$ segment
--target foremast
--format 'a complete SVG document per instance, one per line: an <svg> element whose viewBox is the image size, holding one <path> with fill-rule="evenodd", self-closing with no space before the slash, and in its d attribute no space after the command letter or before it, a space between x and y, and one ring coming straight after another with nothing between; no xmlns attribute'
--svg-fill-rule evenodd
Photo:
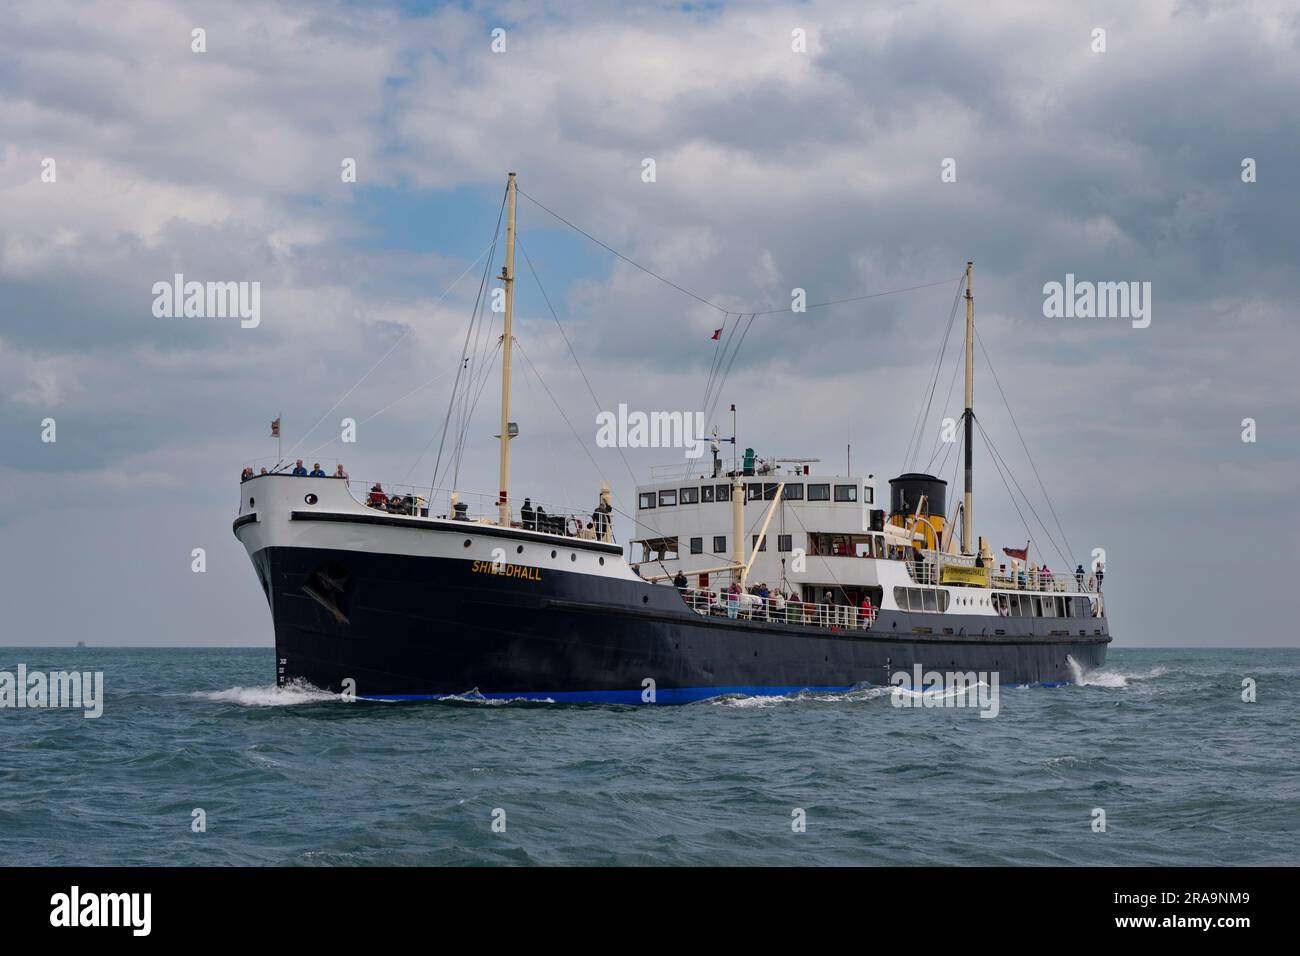
<svg viewBox="0 0 1300 956"><path fill-rule="evenodd" d="M517 193L516 174L511 171L508 175L507 201L506 261L501 274L505 292L503 337L502 342L502 391L500 435L499 497L498 501L499 515L498 524L503 527L511 527L511 513L508 494L509 486L511 423L510 419L511 401L512 322L513 316L515 265L516 206Z"/></svg>

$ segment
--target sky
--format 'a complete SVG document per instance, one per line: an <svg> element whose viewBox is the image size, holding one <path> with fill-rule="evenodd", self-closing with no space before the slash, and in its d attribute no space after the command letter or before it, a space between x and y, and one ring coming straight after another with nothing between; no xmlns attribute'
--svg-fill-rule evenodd
<svg viewBox="0 0 1300 956"><path fill-rule="evenodd" d="M734 4L151 2L105 6L50 1L4 5L0 73L0 644L272 644L271 621L247 556L231 532L241 467L275 459L269 421L282 417L285 449L364 479L429 486L465 335L510 170L518 173L521 253L517 281L513 483L520 494L592 507L603 478L626 511L652 466L681 460L679 451L597 448L598 409L700 410L716 349L710 334L739 314L789 308L795 288L812 304L925 285L913 292L755 318L717 399L738 406L740 443L766 455L813 458L839 473L851 443L854 470L886 479L930 460L943 418L961 411L947 351L916 462L907 453L965 262L973 259L976 326L998 379L977 355L975 416L1072 564L1104 548L1110 629L1121 646L1296 646L1300 638L1285 599L1299 563L1296 287L1300 86L1297 3L738 3ZM997 550L1032 537L1054 569L1064 564L1023 500L1018 507L977 435L975 525ZM186 279L259 283L261 320L156 316L154 284ZM1149 287L1149 322L1045 315L1045 285L1067 279ZM459 458L458 488L491 493L496 486L499 386L487 377ZM670 287L552 218L538 202L691 295ZM355 443L340 441L345 417L359 422ZM729 413L707 422L730 434Z"/></svg>

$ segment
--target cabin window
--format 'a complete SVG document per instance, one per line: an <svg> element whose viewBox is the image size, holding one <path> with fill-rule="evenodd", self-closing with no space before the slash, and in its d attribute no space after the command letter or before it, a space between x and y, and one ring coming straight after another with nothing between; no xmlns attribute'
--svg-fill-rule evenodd
<svg viewBox="0 0 1300 956"><path fill-rule="evenodd" d="M869 504L874 504L874 487L868 485L864 485L863 490L863 502Z"/></svg>
<svg viewBox="0 0 1300 956"><path fill-rule="evenodd" d="M727 551L727 541L726 536L713 536L713 553L720 554L725 554Z"/></svg>
<svg viewBox="0 0 1300 956"><path fill-rule="evenodd" d="M830 501L830 484L809 484L807 487L808 494L807 499L810 501Z"/></svg>
<svg viewBox="0 0 1300 956"><path fill-rule="evenodd" d="M745 500L748 501L760 500L762 496L763 487L762 483L756 482L750 482L745 484Z"/></svg>
<svg viewBox="0 0 1300 956"><path fill-rule="evenodd" d="M763 491L763 499L768 501L775 500L779 483L764 483L762 487Z"/></svg>
<svg viewBox="0 0 1300 956"><path fill-rule="evenodd" d="M679 500L682 505L699 503L699 488L696 487L680 488Z"/></svg>
<svg viewBox="0 0 1300 956"><path fill-rule="evenodd" d="M856 502L858 499L858 486L854 485L835 485L834 500L837 502Z"/></svg>
<svg viewBox="0 0 1300 956"><path fill-rule="evenodd" d="M725 484L716 485L716 502L725 502L730 501L730 486Z"/></svg>
<svg viewBox="0 0 1300 956"><path fill-rule="evenodd" d="M788 534L780 534L778 537L778 552L792 552L792 535Z"/></svg>
<svg viewBox="0 0 1300 956"><path fill-rule="evenodd" d="M701 496L701 501L705 503L710 503L714 501L714 487L711 485L707 485L700 488Z"/></svg>
<svg viewBox="0 0 1300 956"><path fill-rule="evenodd" d="M766 551L766 547L767 539L766 535L763 536L760 544L759 535L753 535L752 538L751 548L760 551Z"/></svg>
<svg viewBox="0 0 1300 956"><path fill-rule="evenodd" d="M692 537L690 540L690 554L703 554L703 537Z"/></svg>
<svg viewBox="0 0 1300 956"><path fill-rule="evenodd" d="M919 611L940 612L947 611L950 601L950 596L949 592L932 588L912 588L894 587L894 594L895 600L900 609L915 612Z"/></svg>
<svg viewBox="0 0 1300 956"><path fill-rule="evenodd" d="M783 494L783 499L788 501L791 500L803 500L804 496L804 487L802 483L786 484Z"/></svg>
<svg viewBox="0 0 1300 956"><path fill-rule="evenodd" d="M640 493L639 498L639 509L652 509L656 507L656 495L652 492Z"/></svg>
<svg viewBox="0 0 1300 956"><path fill-rule="evenodd" d="M661 490L658 495L658 502L659 506L664 507L675 506L677 503L677 493L676 489Z"/></svg>

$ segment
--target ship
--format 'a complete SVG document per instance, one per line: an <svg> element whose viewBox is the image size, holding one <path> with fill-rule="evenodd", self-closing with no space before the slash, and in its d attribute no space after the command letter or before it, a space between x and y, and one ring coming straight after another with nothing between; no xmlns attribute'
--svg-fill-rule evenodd
<svg viewBox="0 0 1300 956"><path fill-rule="evenodd" d="M947 481L929 472L905 472L878 487L874 474L832 473L815 460L764 455L714 431L710 457L664 465L636 486L631 540L618 543L609 486L599 488L595 510L540 506L511 492L511 382L518 185L512 172L505 188L504 312L501 336L500 489L491 495L451 488L401 489L336 477L245 469L233 531L250 557L274 624L277 684L304 683L327 691L386 701L462 698L640 705L685 703L730 695L779 696L889 686L900 673L994 674L1001 685L1060 685L1104 664L1110 638L1100 573L1050 572L1028 561L1028 545L995 558L986 538L973 531L973 263L967 262L961 291L966 310L963 490L950 511Z"/></svg>

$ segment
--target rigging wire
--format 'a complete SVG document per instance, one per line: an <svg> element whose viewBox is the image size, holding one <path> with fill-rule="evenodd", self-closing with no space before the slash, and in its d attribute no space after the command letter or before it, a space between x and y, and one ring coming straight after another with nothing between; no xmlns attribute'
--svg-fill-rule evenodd
<svg viewBox="0 0 1300 956"><path fill-rule="evenodd" d="M287 458L292 458L296 450L316 428L350 396L374 371L414 330L415 326L408 326L387 351L320 417L315 424L302 435L288 453ZM495 238L491 244L483 250L450 285L446 287L433 304L437 306L452 291L459 282L483 257L495 244Z"/></svg>
<svg viewBox="0 0 1300 956"><path fill-rule="evenodd" d="M365 424L382 414L401 402L449 374L451 370L447 368L430 379L391 402L369 416L357 423L357 428ZM340 436L335 436L305 455L305 457L312 457L335 442L340 440Z"/></svg>
<svg viewBox="0 0 1300 956"><path fill-rule="evenodd" d="M456 376L444 419L434 471L434 482L435 486L452 412L458 392L462 374L465 369L471 332L474 327L479 308L482 301L496 246L499 240L500 228L508 194L508 185L503 191L493 236L488 248L491 252L485 265L471 317L463 345ZM407 472L407 477L423 458L433 440L431 435L430 440Z"/></svg>
<svg viewBox="0 0 1300 956"><path fill-rule="evenodd" d="M1005 392L992 365L991 360L983 343L976 330L975 336L990 372L1007 409L1008 413L1023 449L1034 473L1067 551L1074 554L1044 483L1033 460L1015 417Z"/></svg>
<svg viewBox="0 0 1300 956"><path fill-rule="evenodd" d="M1038 522L1049 542L1068 568L1069 560L1056 541L1016 479L1014 474L977 419L975 421L991 451L995 462L1001 462L1002 466L1006 468L1007 474L1013 484L1020 493L1030 511Z"/></svg>
<svg viewBox="0 0 1300 956"><path fill-rule="evenodd" d="M947 351L953 328L961 293L965 283L964 272L959 278L945 332L935 357L934 363L926 381L927 400L919 407L903 463L902 472L908 471L910 464L918 457L925 427L941 371L943 358Z"/></svg>
<svg viewBox="0 0 1300 956"><path fill-rule="evenodd" d="M608 245L543 204L517 186L517 191L544 211L628 264L697 301L725 315L732 314L735 310L727 309L673 282ZM920 290L947 284L951 278L918 285L806 305L805 310L862 301L885 296ZM762 316L792 312L793 305L784 307L743 313L755 316Z"/></svg>

